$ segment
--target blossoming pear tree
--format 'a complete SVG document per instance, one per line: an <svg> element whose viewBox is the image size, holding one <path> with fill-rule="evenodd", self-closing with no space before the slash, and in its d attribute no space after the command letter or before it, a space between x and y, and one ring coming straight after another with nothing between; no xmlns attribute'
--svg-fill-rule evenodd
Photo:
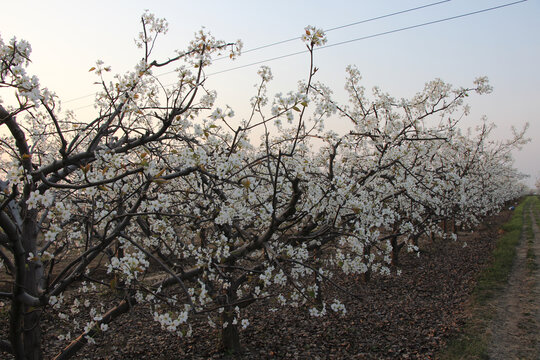
<svg viewBox="0 0 540 360"><path fill-rule="evenodd" d="M436 79L411 100L398 100L376 88L371 101L361 88L359 71L350 66L346 86L350 96L348 106L335 101L329 88L315 81L314 49L327 41L322 30L307 26L303 38L311 56L306 80L295 91L270 98L265 91L273 73L263 65L256 94L251 100L251 116L239 122L231 108L215 108L216 93L205 86L205 71L217 54L239 55L242 43L225 43L200 30L185 50L162 62L151 55L158 37L167 31L167 22L145 12L138 44L144 55L131 72L110 77L111 68L99 60L92 69L102 86L95 99L95 116L92 120L77 119L71 111L62 111L60 100L25 71L30 59L30 45L22 40L0 41L0 84L2 95L17 91L12 105L0 105L1 147L0 250L2 282L1 298L10 304L9 339L1 339L0 346L18 359L42 359L40 320L45 312L58 318L65 346L56 359L67 359L98 336L105 336L112 321L135 306L144 307L165 330L190 337L195 317L222 328L222 348L231 351L240 351L239 330L250 325L246 306L265 298L272 307L289 306L304 308L313 316L322 317L328 312L347 313L341 299L327 298L322 288L333 285L347 295L335 279L335 274L390 274L400 249L418 250L418 237L430 232L441 232L437 223L452 216L464 224L477 222L481 216L518 195L516 187L507 185L519 176L511 166L510 151L524 141L522 132L506 143L494 146L487 144L487 129L476 139L458 132L456 115L468 112L463 100L470 92L485 93L491 91L486 78L479 78L471 88L454 88ZM153 72L158 68L176 66L177 81L173 87L163 86ZM327 119L341 118L351 123L351 131L341 135L324 127ZM263 135L257 144L252 134L256 128Z"/></svg>

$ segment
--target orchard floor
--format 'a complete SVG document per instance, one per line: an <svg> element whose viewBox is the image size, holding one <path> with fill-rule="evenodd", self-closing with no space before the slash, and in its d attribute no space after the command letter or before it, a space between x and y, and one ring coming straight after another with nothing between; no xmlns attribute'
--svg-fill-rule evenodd
<svg viewBox="0 0 540 360"><path fill-rule="evenodd" d="M540 232L538 218L531 210L529 214L532 219L532 235L528 236L527 231L523 231L522 238L517 248L516 258L504 293L492 304L493 310L496 314L488 330L491 336L491 341L488 354L490 359L497 360L526 359L540 359Z"/></svg>
<svg viewBox="0 0 540 360"><path fill-rule="evenodd" d="M367 285L354 277L341 277L338 282L357 296L345 298L347 313L343 318L332 313L322 318L311 318L306 309L282 308L275 312L269 312L267 304L257 302L246 308L250 325L240 333L244 353L231 357L219 351L219 331L211 328L201 319L200 324L195 323L193 336L187 339L178 337L161 330L159 325L153 321L149 312L136 307L110 324L109 330L96 338L96 344L86 346L73 358L80 359L325 359L432 359L450 337L459 333L461 327L470 316L467 307L477 274L488 264L497 234L498 226L509 219L511 212L505 210L499 215L489 218L473 233L462 233L456 242L439 240L422 246L421 256L404 252L401 256L401 276L375 277ZM63 333L62 325L44 313L43 323L45 359L53 358L66 343L58 341L57 336ZM7 321L2 321L0 336L6 336ZM327 297L332 298L333 288L325 288ZM7 355L0 353L1 358Z"/></svg>

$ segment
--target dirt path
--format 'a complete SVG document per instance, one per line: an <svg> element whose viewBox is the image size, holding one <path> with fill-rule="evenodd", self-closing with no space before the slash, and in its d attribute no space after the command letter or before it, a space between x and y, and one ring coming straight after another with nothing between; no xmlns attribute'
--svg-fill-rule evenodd
<svg viewBox="0 0 540 360"><path fill-rule="evenodd" d="M533 212L526 211L526 216L531 216L534 237L530 236L525 229L517 249L517 255L507 287L504 293L495 304L494 310L496 314L490 326L491 340L489 351L489 359L499 359L503 360L518 359L540 359L540 230ZM531 257L533 252L536 257Z"/></svg>

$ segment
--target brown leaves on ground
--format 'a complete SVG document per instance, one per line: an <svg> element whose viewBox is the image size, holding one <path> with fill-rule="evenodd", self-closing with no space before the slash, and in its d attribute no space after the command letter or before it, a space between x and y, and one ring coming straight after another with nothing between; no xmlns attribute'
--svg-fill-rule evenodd
<svg viewBox="0 0 540 360"><path fill-rule="evenodd" d="M79 359L220 359L224 358L247 359L431 359L450 336L456 333L467 318L466 305L475 284L475 277L489 260L497 235L497 225L508 219L509 213L505 212L488 220L475 234L462 234L457 242L440 240L422 246L423 250L420 256L403 252L400 266L401 276L375 277L365 285L356 277L342 277L339 284L355 293L360 299L351 297L344 300L348 312L343 318L331 312L324 318L311 318L306 309L280 308L275 312L268 312L269 305L263 302L251 304L247 309L250 326L240 334L244 353L231 357L219 351L219 331L204 324L195 324L193 338L183 339L163 331L152 319L147 310L137 307L111 324L107 333L96 339L96 345L88 345L74 358ZM58 352L63 344L56 339L55 324L49 319L44 319L44 340L45 358L50 358ZM325 297L332 298L333 287L325 287ZM462 246L466 240L467 247Z"/></svg>

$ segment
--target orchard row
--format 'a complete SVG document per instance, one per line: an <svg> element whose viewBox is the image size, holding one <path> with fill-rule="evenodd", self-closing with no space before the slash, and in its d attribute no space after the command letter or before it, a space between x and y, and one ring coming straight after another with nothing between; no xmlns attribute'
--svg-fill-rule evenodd
<svg viewBox="0 0 540 360"><path fill-rule="evenodd" d="M2 277L10 280L0 296L11 304L10 338L1 340L2 349L12 352L18 360L42 358L40 323L42 311L54 312L68 332L60 337L67 345L58 358L68 358L97 335L108 330L108 323L134 306L147 307L164 329L188 337L193 330L192 318L204 316L211 326L221 326L223 346L230 351L238 350L238 331L250 325L243 309L259 299L268 299L275 312L283 306L302 307L314 317L347 312L340 299L326 298L321 286L339 286L333 279L344 274L359 274L367 280L373 274L398 275L401 250L418 251L419 240L426 236L452 237L441 224L449 221L463 229L475 224L484 216L520 195L519 175L512 165L511 151L525 142L524 132L515 132L510 140L496 143L488 138L492 127L485 123L474 131L463 132L457 121L469 111L463 100L470 94L491 92L487 78L478 78L470 88L455 88L439 80L430 81L412 100L396 99L376 88L370 98L365 93L358 70L349 66L346 87L350 98L347 104L336 103L329 88L316 81L313 50L326 41L323 31L307 26L302 38L310 54L309 77L294 92L268 97L267 85L272 79L271 69L263 66L249 119L237 120L231 108L215 108L216 93L205 87L205 71L215 56L227 53L233 58L240 54L241 43L226 43L201 30L187 48L165 61L153 60L152 52L156 39L167 31L167 22L147 13L142 17L143 29L137 41L144 55L132 72L110 77L110 68L98 61L93 69L102 87L95 100L96 116L90 121L78 119L69 111L61 111L59 99L25 71L30 59L30 45L22 40L0 41L0 85L3 96L16 90L15 106L0 105L2 167L1 174L0 250ZM161 67L176 67L177 84L166 88L153 73ZM324 124L329 120L349 123L349 131L340 135ZM119 300L115 305L91 295L109 288ZM258 142L253 134L262 134Z"/></svg>

